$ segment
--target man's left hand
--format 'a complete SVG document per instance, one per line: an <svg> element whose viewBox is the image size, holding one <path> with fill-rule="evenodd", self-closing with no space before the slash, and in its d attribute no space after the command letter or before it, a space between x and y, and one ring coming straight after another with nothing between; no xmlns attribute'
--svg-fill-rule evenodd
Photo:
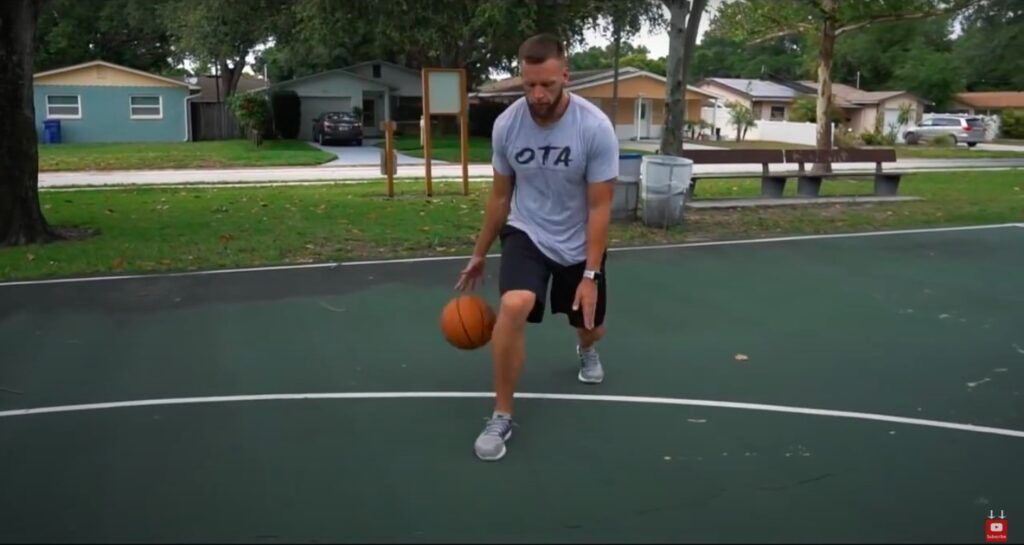
<svg viewBox="0 0 1024 545"><path fill-rule="evenodd" d="M584 321L584 325L587 330L593 329L595 316L598 293L597 285L596 281L588 278L583 278L578 286L573 305L573 310L578 311L582 305Z"/></svg>

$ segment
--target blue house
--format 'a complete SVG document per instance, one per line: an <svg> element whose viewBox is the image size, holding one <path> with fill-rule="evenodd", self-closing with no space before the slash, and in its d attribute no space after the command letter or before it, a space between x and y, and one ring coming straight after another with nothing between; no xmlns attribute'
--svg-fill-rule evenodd
<svg viewBox="0 0 1024 545"><path fill-rule="evenodd" d="M102 61L94 61L86 63L34 74L34 96L38 142L45 142L44 122L48 120L60 121L61 142L74 143L125 142L179 142L191 140L191 133L188 101L199 88L186 82L125 67Z"/></svg>

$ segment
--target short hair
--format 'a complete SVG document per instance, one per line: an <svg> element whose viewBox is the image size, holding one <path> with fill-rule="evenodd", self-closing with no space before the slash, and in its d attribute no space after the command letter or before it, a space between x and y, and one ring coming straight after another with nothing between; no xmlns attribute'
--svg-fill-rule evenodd
<svg viewBox="0 0 1024 545"><path fill-rule="evenodd" d="M566 56L566 50L564 45L558 37L549 33L542 33L533 36L524 41L520 47L518 56L521 62L532 64L541 64L552 58L561 60L565 60Z"/></svg>

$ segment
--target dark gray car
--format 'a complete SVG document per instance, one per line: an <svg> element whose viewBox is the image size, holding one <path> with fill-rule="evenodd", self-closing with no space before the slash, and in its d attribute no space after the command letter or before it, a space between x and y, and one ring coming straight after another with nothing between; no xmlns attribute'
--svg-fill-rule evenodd
<svg viewBox="0 0 1024 545"><path fill-rule="evenodd" d="M352 112L324 112L314 119L312 132L314 140L322 145L332 141L351 142L361 146L363 138L363 130L361 120Z"/></svg>
<svg viewBox="0 0 1024 545"><path fill-rule="evenodd" d="M909 129L904 134L904 140L909 144L931 141L941 135L953 136L954 144L964 143L973 148L977 143L985 141L986 126L984 120L978 117L944 116L932 116L923 120L920 125Z"/></svg>

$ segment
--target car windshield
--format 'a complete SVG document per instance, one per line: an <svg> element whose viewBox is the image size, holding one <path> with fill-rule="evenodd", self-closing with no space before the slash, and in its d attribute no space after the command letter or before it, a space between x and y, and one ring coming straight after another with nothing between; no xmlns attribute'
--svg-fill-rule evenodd
<svg viewBox="0 0 1024 545"><path fill-rule="evenodd" d="M334 112L330 113L326 113L323 118L328 121L339 122L355 122L356 118L353 114L345 112Z"/></svg>

